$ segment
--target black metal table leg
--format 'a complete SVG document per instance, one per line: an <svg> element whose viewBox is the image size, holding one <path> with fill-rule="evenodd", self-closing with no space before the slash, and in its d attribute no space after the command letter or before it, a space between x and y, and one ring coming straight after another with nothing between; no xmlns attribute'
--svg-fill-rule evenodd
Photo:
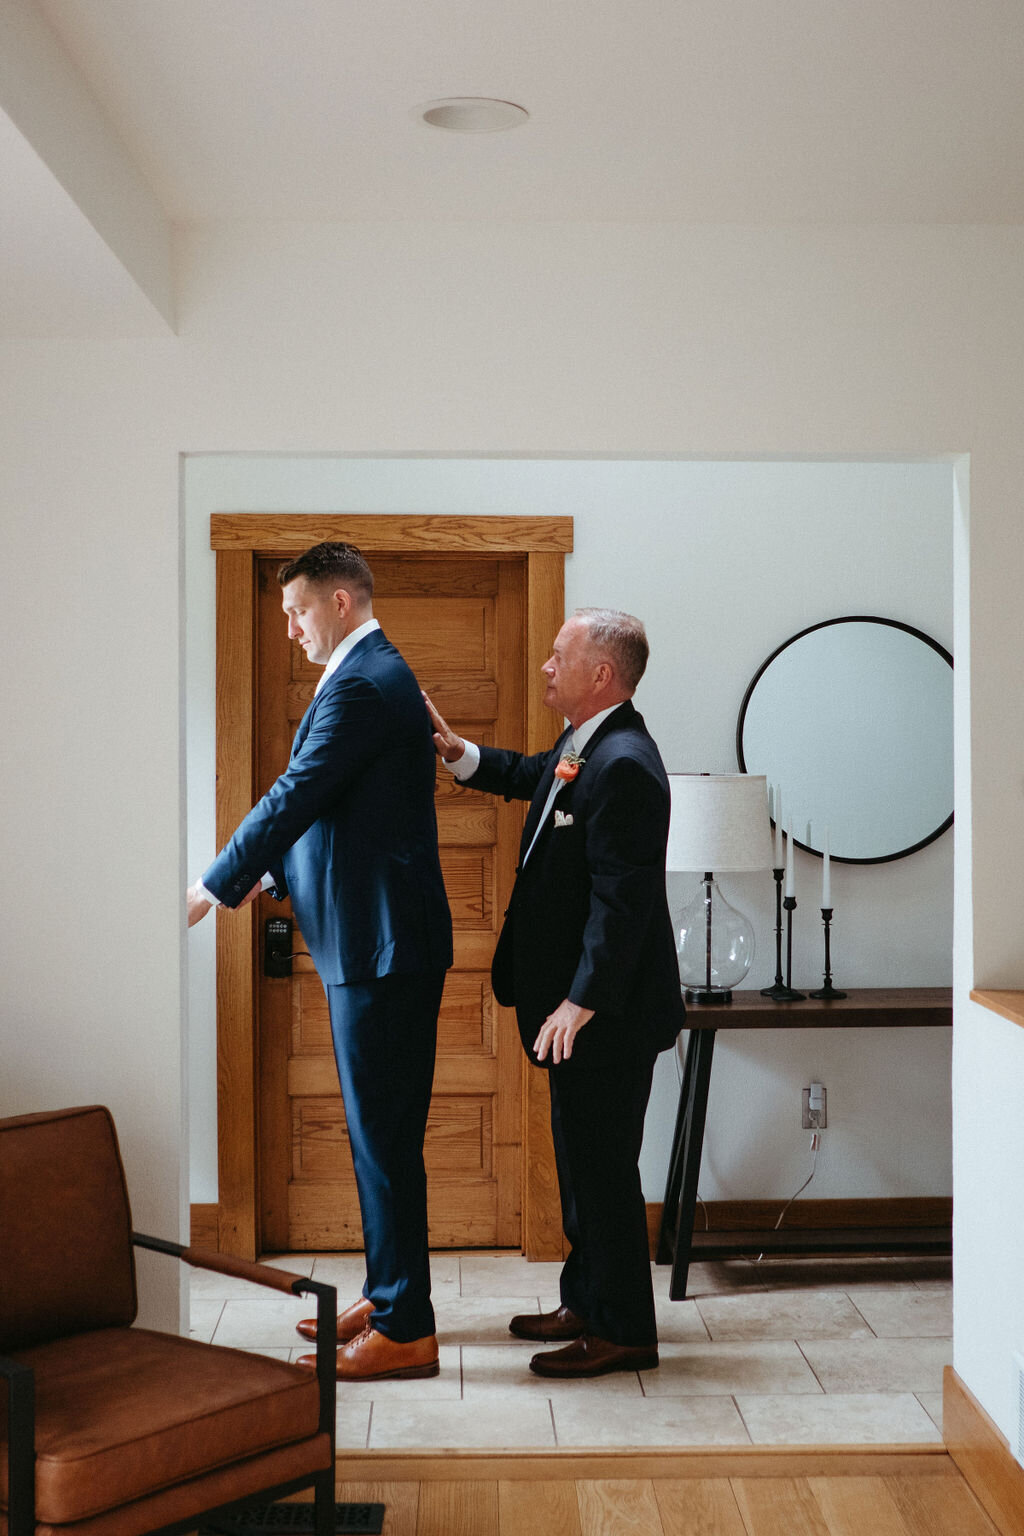
<svg viewBox="0 0 1024 1536"><path fill-rule="evenodd" d="M697 1031L689 1031L688 1039L674 1128L655 1259L658 1264L669 1263L673 1257L679 1198L682 1181L682 1149L684 1140L690 1084L696 1047Z"/></svg>
<svg viewBox="0 0 1024 1536"><path fill-rule="evenodd" d="M702 1029L690 1032L672 1149L656 1258L659 1263L671 1262L670 1300L685 1299L689 1266L710 1079L716 1030Z"/></svg>

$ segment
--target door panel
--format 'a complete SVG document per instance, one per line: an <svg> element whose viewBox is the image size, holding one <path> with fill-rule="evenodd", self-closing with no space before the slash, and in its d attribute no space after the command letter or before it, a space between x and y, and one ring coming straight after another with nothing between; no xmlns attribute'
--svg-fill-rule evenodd
<svg viewBox="0 0 1024 1536"><path fill-rule="evenodd" d="M448 975L439 1019L438 1058L425 1142L431 1246L519 1246L521 1235L522 1056L513 1014L494 1003L488 971L500 922L511 888L524 808L467 791L440 768L436 794L441 862L453 918L455 963ZM259 981L260 1141L261 1216L264 1247L293 1251L361 1248L361 1224L344 1114L333 1058L326 998L296 929L292 978ZM522 633L526 563L520 558L423 557L373 557L376 616L440 708L461 733L481 743L523 740L525 727ZM276 576L277 557L259 561L258 634L259 790L265 790L287 763L292 738L321 673L287 637ZM281 915L283 906L263 896L261 918Z"/></svg>

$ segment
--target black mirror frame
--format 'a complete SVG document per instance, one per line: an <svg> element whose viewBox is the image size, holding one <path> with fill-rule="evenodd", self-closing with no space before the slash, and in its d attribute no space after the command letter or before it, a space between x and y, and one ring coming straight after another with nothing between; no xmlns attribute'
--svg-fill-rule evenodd
<svg viewBox="0 0 1024 1536"><path fill-rule="evenodd" d="M736 732L736 751L739 768L743 773L748 771L743 752L743 728L748 705L759 680L775 659L797 641L818 630L846 623L874 623L901 630L922 641L941 656L952 669L954 665L952 654L929 635L907 623L874 615L847 615L811 625L791 636L774 650L757 670L746 690L738 714ZM951 810L948 817L927 836L908 846L892 853L864 858L853 858L830 851L830 859L835 862L860 865L879 864L898 860L918 851L939 838L953 825L954 814ZM795 846L819 858L823 856L822 850L811 847L794 836L793 841Z"/></svg>

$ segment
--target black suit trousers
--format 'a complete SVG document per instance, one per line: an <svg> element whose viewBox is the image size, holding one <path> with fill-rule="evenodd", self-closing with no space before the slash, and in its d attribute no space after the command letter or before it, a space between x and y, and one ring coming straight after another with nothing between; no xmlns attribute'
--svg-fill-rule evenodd
<svg viewBox="0 0 1024 1536"><path fill-rule="evenodd" d="M657 1335L645 1207L638 1165L656 1054L652 1046L616 1039L617 1032L604 1031L606 1021L597 1016L576 1035L572 1058L550 1068L551 1118L565 1234L572 1246L561 1275L561 1302L586 1322L587 1331L618 1345L642 1347L656 1344Z"/></svg>

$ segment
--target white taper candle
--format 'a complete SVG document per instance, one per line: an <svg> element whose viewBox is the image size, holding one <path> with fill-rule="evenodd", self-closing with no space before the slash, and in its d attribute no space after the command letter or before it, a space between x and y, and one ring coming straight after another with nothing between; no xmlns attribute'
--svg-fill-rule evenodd
<svg viewBox="0 0 1024 1536"><path fill-rule="evenodd" d="M777 785L774 791L774 809L775 831L774 856L774 867L781 870L784 866L784 848L782 822L782 804L781 787Z"/></svg>

